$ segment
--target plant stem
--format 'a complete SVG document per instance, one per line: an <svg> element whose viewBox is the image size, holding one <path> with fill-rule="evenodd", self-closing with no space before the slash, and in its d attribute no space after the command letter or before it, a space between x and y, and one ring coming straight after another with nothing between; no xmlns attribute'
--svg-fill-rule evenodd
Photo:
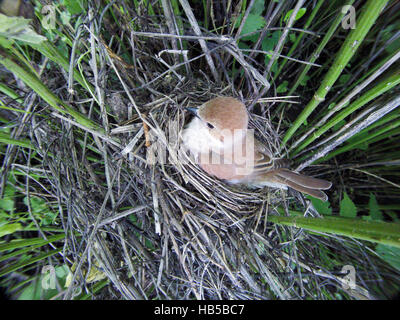
<svg viewBox="0 0 400 320"><path fill-rule="evenodd" d="M282 147L285 146L288 141L309 116L325 98L327 94L341 74L344 69L359 47L366 35L377 19L381 11L388 1L389 0L368 0L367 4L366 4L355 29L350 32L337 55L333 64L326 75L317 91L312 99L301 113L287 132L282 142Z"/></svg>
<svg viewBox="0 0 400 320"><path fill-rule="evenodd" d="M77 122L86 127L93 129L102 130L99 126L82 114L67 104L63 102L60 98L55 95L41 82L41 80L27 70L23 68L9 58L4 56L0 53L0 63L4 65L6 68L12 72L24 82L28 86L33 90L43 99L56 110L63 114L68 114L72 116Z"/></svg>
<svg viewBox="0 0 400 320"><path fill-rule="evenodd" d="M400 71L397 71L396 73L382 81L377 85L368 91L350 105L343 110L310 136L291 153L292 157L297 154L311 143L321 136L321 135L341 121L354 112L365 105L369 102L391 89L400 83Z"/></svg>
<svg viewBox="0 0 400 320"><path fill-rule="evenodd" d="M356 218L355 219L334 217L314 218L302 217L296 216L292 217L280 216L273 216L269 215L268 220L277 224L290 226L318 232L324 232L331 233L384 244L394 246L400 248L400 224L377 221L367 221Z"/></svg>

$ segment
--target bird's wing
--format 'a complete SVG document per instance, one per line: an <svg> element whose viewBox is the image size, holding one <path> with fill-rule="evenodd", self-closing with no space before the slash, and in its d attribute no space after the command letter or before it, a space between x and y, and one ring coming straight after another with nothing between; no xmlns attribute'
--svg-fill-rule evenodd
<svg viewBox="0 0 400 320"><path fill-rule="evenodd" d="M294 189L325 201L328 199L325 193L320 190L325 190L331 187L332 183L328 181L311 177L288 170L289 162L287 159L274 159L268 149L256 140L255 145L255 162L253 178L256 183L261 183L264 181L286 185Z"/></svg>
<svg viewBox="0 0 400 320"><path fill-rule="evenodd" d="M282 168L288 168L290 162L286 159L274 159L269 149L263 144L259 141L255 139L254 143L255 151L255 163L254 170L259 173L265 172L269 172L272 170Z"/></svg>

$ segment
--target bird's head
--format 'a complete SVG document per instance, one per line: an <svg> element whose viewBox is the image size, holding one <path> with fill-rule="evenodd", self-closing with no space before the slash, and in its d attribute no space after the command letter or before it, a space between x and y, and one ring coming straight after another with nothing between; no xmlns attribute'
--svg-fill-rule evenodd
<svg viewBox="0 0 400 320"><path fill-rule="evenodd" d="M217 97L205 103L198 108L187 108L187 110L194 114L199 119L204 130L208 132L211 137L224 143L228 143L232 139L240 138L241 134L244 135L248 125L248 115L244 104L240 101L232 97Z"/></svg>

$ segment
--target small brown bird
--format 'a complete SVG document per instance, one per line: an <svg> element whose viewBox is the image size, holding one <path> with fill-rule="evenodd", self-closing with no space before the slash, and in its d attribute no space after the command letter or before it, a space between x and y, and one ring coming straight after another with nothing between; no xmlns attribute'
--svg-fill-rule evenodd
<svg viewBox="0 0 400 320"><path fill-rule="evenodd" d="M246 184L253 187L262 187L266 186L287 189L287 186L325 201L329 199L323 191L331 187L331 182L311 177L294 172L288 169L288 161L284 159L274 159L269 149L254 137L253 130L248 129L248 116L245 104L232 97L218 97L205 103L198 108L186 108L195 115L182 134L183 145L188 149L202 169L209 174L230 183L237 183Z"/></svg>

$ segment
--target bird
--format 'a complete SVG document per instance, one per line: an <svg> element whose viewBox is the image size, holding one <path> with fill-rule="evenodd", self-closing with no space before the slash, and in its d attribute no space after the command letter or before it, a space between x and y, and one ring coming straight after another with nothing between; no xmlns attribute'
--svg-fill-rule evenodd
<svg viewBox="0 0 400 320"><path fill-rule="evenodd" d="M268 187L285 189L289 187L326 202L329 197L322 191L329 189L333 184L328 181L312 177L292 171L289 167L289 159L274 158L268 146L254 137L254 131L248 128L249 118L245 104L236 98L227 96L219 96L204 103L197 108L189 107L185 109L193 114L193 118L182 131L181 137L184 148L192 155L196 163L208 174L230 184L243 184L253 188L259 188Z"/></svg>

